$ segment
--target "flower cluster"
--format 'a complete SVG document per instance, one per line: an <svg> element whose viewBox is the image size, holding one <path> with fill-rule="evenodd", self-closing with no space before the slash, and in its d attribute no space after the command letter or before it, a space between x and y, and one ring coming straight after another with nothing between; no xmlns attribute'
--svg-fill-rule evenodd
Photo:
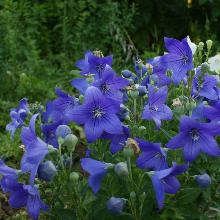
<svg viewBox="0 0 220 220"><path fill-rule="evenodd" d="M100 51L86 52L84 58L76 62L76 66L80 69L80 77L72 80L70 85L80 94L76 97L63 92L60 88L56 88L57 99L48 102L44 112L32 115L26 99L21 100L18 108L11 111L12 122L6 126L12 137L18 127L22 127L21 134L21 139L25 149L21 162L21 170L16 170L5 165L3 161L0 161L1 186L2 190L10 195L9 203L13 208L27 207L28 212L33 219L38 219L40 209L47 210L47 206L41 201L38 189L35 184L36 178L46 181L52 181L57 174L57 166L61 173L65 167L63 152L69 155L69 166L72 170L73 154L78 139L72 132L69 126L76 127L83 126L88 148L86 155L80 162L82 170L89 174L88 183L94 194L103 193L102 184L108 177L121 178L129 185L127 190L130 195L126 198L122 198L118 195L108 195L107 208L111 213L118 214L123 213L124 209L131 209L131 215L142 216L142 207L138 214L134 207L133 200L139 195L140 208L144 204L146 195L143 189L147 182L148 177L151 180L159 210L163 208L166 194L174 194L179 190L181 185L176 176L184 173L190 169L191 165L201 152L211 156L220 157L220 150L216 138L220 133L220 99L219 78L214 69L210 67L208 56L211 48L209 40L207 44L206 61L203 55L203 48L192 43L188 37L180 41L172 38L165 38L164 40L167 51L164 55L147 60L145 65L140 59L135 62L134 71L122 70L122 76L117 75L112 67L113 61L113 56L104 57ZM195 177L199 185L204 188L211 184L211 179L206 173ZM26 173L30 174L28 184L20 183L19 176ZM35 127L37 117L41 118L41 124L39 128L42 137L38 136ZM58 157L56 167L51 159L49 160L51 152L57 152ZM183 148L183 157L173 157L175 149ZM80 175L74 172L69 179L78 180ZM24 125L27 118L31 119L28 127ZM85 172L80 177L86 178ZM176 130L179 123L179 132ZM108 144L108 150L104 147ZM173 105L170 104L173 98Z"/></svg>

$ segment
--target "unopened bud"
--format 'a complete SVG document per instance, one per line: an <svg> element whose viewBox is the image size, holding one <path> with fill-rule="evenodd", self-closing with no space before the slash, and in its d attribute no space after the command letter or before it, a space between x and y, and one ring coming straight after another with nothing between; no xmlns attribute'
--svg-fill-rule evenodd
<svg viewBox="0 0 220 220"><path fill-rule="evenodd" d="M77 172L73 172L69 174L71 175L69 177L71 181L76 182L79 180L79 174Z"/></svg>
<svg viewBox="0 0 220 220"><path fill-rule="evenodd" d="M115 172L118 176L123 177L128 176L129 172L128 171L127 163L123 162L120 162L116 164L114 168Z"/></svg>
<svg viewBox="0 0 220 220"><path fill-rule="evenodd" d="M76 145L78 141L78 139L74 134L71 134L67 135L64 139L64 146L66 146L70 152L73 152L75 149Z"/></svg>
<svg viewBox="0 0 220 220"><path fill-rule="evenodd" d="M210 50L213 44L213 41L212 40L208 40L206 41L207 49Z"/></svg>

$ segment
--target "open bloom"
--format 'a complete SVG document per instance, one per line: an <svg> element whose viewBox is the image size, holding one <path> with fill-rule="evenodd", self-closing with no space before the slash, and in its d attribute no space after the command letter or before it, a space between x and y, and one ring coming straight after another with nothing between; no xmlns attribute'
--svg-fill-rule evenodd
<svg viewBox="0 0 220 220"><path fill-rule="evenodd" d="M195 160L199 153L202 151L207 154L213 156L220 156L220 150L216 141L214 137L214 135L220 134L220 132L219 125L215 123L202 123L197 121L193 118L191 118L187 116L183 116L180 121L180 133L175 136L167 143L167 147L172 149L176 149L182 147L184 148L184 155L185 161L191 162L191 161Z"/></svg>
<svg viewBox="0 0 220 220"><path fill-rule="evenodd" d="M23 127L22 131L21 136L22 141L25 146L25 152L22 158L21 163L21 170L24 172L30 172L30 184L33 184L34 182L35 177L37 173L38 168L40 164L48 153L48 148L46 143L38 137L36 136L35 129L35 123L36 119L38 116L38 114L34 114L31 119L29 127Z"/></svg>
<svg viewBox="0 0 220 220"><path fill-rule="evenodd" d="M12 120L12 122L11 122L6 126L6 130L10 133L12 139L14 136L15 132L17 128L22 127L29 111L28 102L27 104L27 99L23 98L25 99L20 100L18 108L15 108L10 111L10 116Z"/></svg>
<svg viewBox="0 0 220 220"><path fill-rule="evenodd" d="M92 189L94 193L96 193L98 192L100 188L101 182L103 179L107 174L108 168L114 166L111 164L99 161L89 158L84 158L82 159L81 160L81 165L83 169L84 170L90 174L89 179L89 185Z"/></svg>
<svg viewBox="0 0 220 220"><path fill-rule="evenodd" d="M168 50L168 54L166 54L160 57L160 65L168 70L171 70L173 74L172 77L175 84L179 84L181 80L185 78L188 71L193 69L193 59L192 52L187 41L187 38L185 38L181 41L176 40L176 39L164 37L165 46Z"/></svg>
<svg viewBox="0 0 220 220"><path fill-rule="evenodd" d="M171 194L175 194L179 189L180 188L180 184L178 180L175 176L184 172L185 172L188 167L187 165L177 165L175 162L171 168L170 168L154 172L151 178L154 190L156 194L156 198L157 200L158 206L160 209L163 208L164 204L165 197L165 193Z"/></svg>
<svg viewBox="0 0 220 220"><path fill-rule="evenodd" d="M142 114L142 119L151 120L153 120L158 128L162 127L161 126L161 120L171 120L172 118L172 112L170 108L166 105L164 104L166 100L167 96L167 87L163 87L155 91L155 89L152 85L148 85L148 103L144 108L144 110Z"/></svg>
<svg viewBox="0 0 220 220"><path fill-rule="evenodd" d="M123 132L120 134L110 134L105 132L102 136L101 138L111 140L110 149L111 153L114 154L121 150L125 145L127 140L130 136L130 131L128 127L124 126L123 127Z"/></svg>
<svg viewBox="0 0 220 220"><path fill-rule="evenodd" d="M193 81L192 93L194 97L204 97L210 100L216 100L218 99L217 90L217 85L218 81L216 77L216 76L207 74L203 75L201 72L201 67L199 67L196 69L196 73L194 78Z"/></svg>
<svg viewBox="0 0 220 220"><path fill-rule="evenodd" d="M100 78L106 67L110 67L112 64L113 60L113 56L110 56L104 57L93 54L91 51L87 51L85 55L85 59L82 59L76 62L76 66L80 69L81 69L81 74L83 75L94 74L95 76L95 78Z"/></svg>
<svg viewBox="0 0 220 220"><path fill-rule="evenodd" d="M161 144L159 143L153 143L144 141L140 139L136 138L135 140L136 140L142 152L139 157L138 157L136 162L138 167L142 169L155 170L159 170L166 169L168 166L166 160L166 152L161 148Z"/></svg>
<svg viewBox="0 0 220 220"><path fill-rule="evenodd" d="M99 138L100 138L104 131L111 134L118 134L122 133L122 126L120 121L116 114L119 110L119 105L104 97L100 90L98 88L91 86L86 90L85 97L85 101L83 105L77 106L70 112L69 116L70 120L74 121L79 124L84 124L85 132L88 141L90 142L94 141Z"/></svg>

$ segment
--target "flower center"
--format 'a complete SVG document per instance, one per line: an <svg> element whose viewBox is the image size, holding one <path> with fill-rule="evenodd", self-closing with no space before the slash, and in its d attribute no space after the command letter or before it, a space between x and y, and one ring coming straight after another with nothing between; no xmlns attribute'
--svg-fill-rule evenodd
<svg viewBox="0 0 220 220"><path fill-rule="evenodd" d="M187 64L189 59L185 54L183 57L183 60L184 64Z"/></svg>
<svg viewBox="0 0 220 220"><path fill-rule="evenodd" d="M196 129L192 129L190 132L190 134L192 138L193 141L195 142L199 140L200 136L200 134L198 130Z"/></svg>
<svg viewBox="0 0 220 220"><path fill-rule="evenodd" d="M99 74L103 72L105 68L105 64L100 64L96 66L96 70Z"/></svg>
<svg viewBox="0 0 220 220"><path fill-rule="evenodd" d="M158 107L154 105L153 105L149 107L150 111L153 112L158 110Z"/></svg>
<svg viewBox="0 0 220 220"><path fill-rule="evenodd" d="M101 85L101 90L105 93L109 91L110 90L109 86L105 83Z"/></svg>
<svg viewBox="0 0 220 220"><path fill-rule="evenodd" d="M94 118L99 118L103 116L104 114L104 113L101 107L97 107L92 111L93 117Z"/></svg>

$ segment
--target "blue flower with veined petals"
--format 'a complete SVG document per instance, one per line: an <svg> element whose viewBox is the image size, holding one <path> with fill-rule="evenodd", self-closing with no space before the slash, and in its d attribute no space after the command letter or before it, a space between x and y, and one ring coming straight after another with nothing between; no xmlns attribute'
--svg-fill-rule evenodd
<svg viewBox="0 0 220 220"><path fill-rule="evenodd" d="M166 49L168 50L168 54L166 54L160 57L159 65L163 68L168 69L166 70L171 70L173 74L172 78L175 84L179 84L181 80L185 78L188 71L193 69L193 57L192 52L187 42L187 38L185 38L181 41L175 40L177 39L169 38L165 37L164 40Z"/></svg>
<svg viewBox="0 0 220 220"><path fill-rule="evenodd" d="M102 77L102 73L104 72L106 67L110 68L112 64L113 60L113 56L109 56L105 57L95 55L95 54L90 51L87 51L85 55L85 59L82 59L76 62L76 66L81 70L81 75L85 75L94 74L96 79Z"/></svg>
<svg viewBox="0 0 220 220"><path fill-rule="evenodd" d="M84 170L90 174L89 179L89 185L92 189L94 193L97 193L99 191L101 182L106 175L109 167L112 167L112 164L107 163L96 160L89 158L85 158L81 159L81 165L83 169Z"/></svg>
<svg viewBox="0 0 220 220"><path fill-rule="evenodd" d="M121 150L122 150L125 145L127 140L130 136L130 129L128 127L124 126L123 127L123 132L120 134L111 134L104 132L101 138L106 139L111 141L110 148L111 153L114 154Z"/></svg>
<svg viewBox="0 0 220 220"><path fill-rule="evenodd" d="M30 184L33 184L34 182L35 177L37 173L38 168L40 164L48 153L48 148L46 143L38 137L37 136L35 132L35 123L36 119L38 116L38 114L34 114L36 115L33 115L30 121L29 127L23 127L21 134L21 138L23 143L25 146L25 152L22 158L21 163L21 170L24 172L30 172Z"/></svg>
<svg viewBox="0 0 220 220"><path fill-rule="evenodd" d="M13 121L8 124L7 123L6 129L10 134L12 139L13 139L16 129L23 126L25 120L28 114L29 110L29 109L26 97L19 102L19 104L18 108L15 108L10 111L10 115L12 120Z"/></svg>
<svg viewBox="0 0 220 220"><path fill-rule="evenodd" d="M156 198L159 209L163 208L164 204L165 197L165 193L171 194L175 194L179 189L180 188L180 184L178 180L175 176L180 174L186 171L188 167L187 165L178 165L175 163L172 164L174 165L170 168L158 171L153 171L153 175L151 177L152 182L154 190L156 194Z"/></svg>
<svg viewBox="0 0 220 220"><path fill-rule="evenodd" d="M167 87L162 87L157 90L159 91L155 91L155 89L152 85L148 85L148 103L144 108L144 110L142 114L142 119L151 120L153 120L158 128L162 127L161 126L161 120L171 120L172 118L172 112L170 108L166 105L164 104L167 98Z"/></svg>
<svg viewBox="0 0 220 220"><path fill-rule="evenodd" d="M159 143L155 143L147 142L143 140L136 138L135 138L142 152L137 159L136 163L138 167L142 169L153 170L160 170L168 168L168 166L166 160L166 152L161 148L161 144Z"/></svg>
<svg viewBox="0 0 220 220"><path fill-rule="evenodd" d="M91 142L96 140L101 137L104 131L111 134L118 134L122 133L122 125L119 119L116 114L119 110L119 105L109 99L105 98L99 89L95 87L91 86L86 90L85 97L85 101L83 105L77 106L69 113L69 119L79 124L84 124L85 132L88 141Z"/></svg>
<svg viewBox="0 0 220 220"><path fill-rule="evenodd" d="M204 97L210 100L214 101L218 99L217 86L218 81L216 76L212 75L204 74L202 74L201 70L201 66L197 68L195 72L196 73L194 79L193 77L192 95L192 96L196 98L200 97Z"/></svg>
<svg viewBox="0 0 220 220"><path fill-rule="evenodd" d="M219 124L215 123L202 123L197 121L193 118L191 118L187 116L183 116L180 120L180 132L169 141L166 146L172 149L176 149L182 147L184 148L184 157L185 161L190 162L196 159L196 158L199 154L201 151L211 156L220 156L220 149L214 137L215 135L219 135L220 131Z"/></svg>

